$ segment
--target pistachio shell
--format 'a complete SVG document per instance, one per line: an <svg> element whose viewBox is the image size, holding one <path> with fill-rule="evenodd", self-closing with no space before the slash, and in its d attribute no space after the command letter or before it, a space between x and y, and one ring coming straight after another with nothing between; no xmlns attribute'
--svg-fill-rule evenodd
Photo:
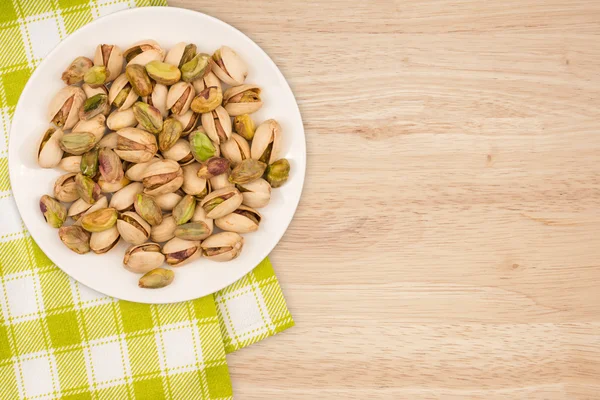
<svg viewBox="0 0 600 400"><path fill-rule="evenodd" d="M194 161L190 148L190 144L188 140L182 139L178 139L171 148L162 152L162 155L167 159L171 160L176 161L182 165L190 163Z"/></svg>
<svg viewBox="0 0 600 400"><path fill-rule="evenodd" d="M151 227L143 218L134 212L128 211L119 215L119 217L116 223L117 228L122 238L128 243L138 245L147 241L150 235Z"/></svg>
<svg viewBox="0 0 600 400"><path fill-rule="evenodd" d="M65 157L59 162L58 167L64 171L67 172L79 172L80 168L81 156L67 156L69 157Z"/></svg>
<svg viewBox="0 0 600 400"><path fill-rule="evenodd" d="M125 72L117 77L111 85L108 95L108 100L110 104L116 107L121 111L125 110L129 108L136 102L138 98L138 94L133 90Z"/></svg>
<svg viewBox="0 0 600 400"><path fill-rule="evenodd" d="M92 232L90 240L90 247L93 252L97 254L101 254L105 253L109 251L116 246L120 239L120 236L116 226L112 226L112 227L106 230L99 232Z"/></svg>
<svg viewBox="0 0 600 400"><path fill-rule="evenodd" d="M183 191L188 194L196 196L200 195L207 190L207 180L203 178L198 177L198 171L201 167L200 163L195 162L182 167L184 180L182 187Z"/></svg>
<svg viewBox="0 0 600 400"><path fill-rule="evenodd" d="M59 128L50 127L44 134L38 147L38 165L43 168L52 168L57 166L61 161L64 152L60 146L60 141L63 136L63 131Z"/></svg>
<svg viewBox="0 0 600 400"><path fill-rule="evenodd" d="M161 266L164 262L165 258L161 251L160 245L156 243L145 243L140 245L132 245L126 250L123 262L126 269L135 273L145 273Z"/></svg>
<svg viewBox="0 0 600 400"><path fill-rule="evenodd" d="M262 107L263 103L260 97L261 89L255 85L245 84L239 86L228 88L223 95L223 107L228 111L229 115L233 117L245 114L250 114L256 112Z"/></svg>
<svg viewBox="0 0 600 400"><path fill-rule="evenodd" d="M169 88L167 96L167 100L166 104L167 108L171 110L173 114L178 115L186 113L189 109L192 101L195 95L195 91L193 87L190 83L184 82L178 82Z"/></svg>
<svg viewBox="0 0 600 400"><path fill-rule="evenodd" d="M202 126L211 140L218 145L227 141L231 137L232 133L231 119L224 107L218 106L215 110L201 115Z"/></svg>
<svg viewBox="0 0 600 400"><path fill-rule="evenodd" d="M84 254L90 251L89 243L90 241L90 233L87 232L79 226L72 225L70 226L62 226L59 230L59 236L62 242L70 249L75 252L79 254Z"/></svg>
<svg viewBox="0 0 600 400"><path fill-rule="evenodd" d="M155 197L155 200L159 207L164 211L171 211L179 202L183 196L175 192L169 193L158 196ZM185 183L185 176L184 178L184 185Z"/></svg>
<svg viewBox="0 0 600 400"><path fill-rule="evenodd" d="M47 117L48 121L65 130L71 129L79 120L79 112L86 98L86 96L82 89L76 86L66 86L57 93L51 101L49 107Z"/></svg>
<svg viewBox="0 0 600 400"><path fill-rule="evenodd" d="M159 195L173 192L180 188L183 183L183 173L178 163L172 160L167 159L158 161L149 165L143 175L144 192L152 196L157 196Z"/></svg>
<svg viewBox="0 0 600 400"><path fill-rule="evenodd" d="M174 237L165 244L162 249L162 253L166 256L166 260L167 264L177 267L181 266L194 260L200 258L201 254L200 247L200 242L196 241L190 241L181 239Z"/></svg>
<svg viewBox="0 0 600 400"><path fill-rule="evenodd" d="M161 224L157 225L152 228L150 236L152 241L159 242L165 242L171 240L174 236L174 232L177 226L174 219L171 215L165 215Z"/></svg>
<svg viewBox="0 0 600 400"><path fill-rule="evenodd" d="M150 161L142 163L132 164L127 170L125 174L127 178L133 181L141 182L143 180L143 176L147 167L148 166L153 163L162 160L158 157L153 157Z"/></svg>
<svg viewBox="0 0 600 400"><path fill-rule="evenodd" d="M99 44L96 48L94 59L94 65L104 65L110 73L106 81L113 81L118 77L122 70L124 57L122 51L117 45Z"/></svg>
<svg viewBox="0 0 600 400"><path fill-rule="evenodd" d="M230 214L219 218L214 221L215 225L224 231L228 231L240 233L247 233L257 231L262 217L259 212L249 207L241 205L237 209Z"/></svg>
<svg viewBox="0 0 600 400"><path fill-rule="evenodd" d="M182 60L185 50L186 52L186 47L190 46L191 51L191 46L193 46L193 51L195 55L195 48L196 46L192 44L188 45L187 43L183 42L179 42L170 49L167 53L164 59L164 62L175 66L180 68L180 61Z"/></svg>
<svg viewBox="0 0 600 400"><path fill-rule="evenodd" d="M200 206L203 207L206 212L207 217L215 219L226 215L232 212L239 207L242 202L243 197L237 189L233 187L226 187L226 188L215 190L210 193L201 201Z"/></svg>
<svg viewBox="0 0 600 400"><path fill-rule="evenodd" d="M136 126L138 122L133 112L133 109L130 108L123 111L117 110L113 111L108 117L106 121L108 128L115 131L128 127L132 127Z"/></svg>
<svg viewBox="0 0 600 400"><path fill-rule="evenodd" d="M182 136L186 135L193 131L196 127L200 116L199 114L195 113L191 110L190 110L180 115L173 115L173 117L181 122L183 126L183 132Z"/></svg>
<svg viewBox="0 0 600 400"><path fill-rule="evenodd" d="M153 106L160 111L163 118L165 118L168 116L169 112L167 105L168 87L162 84L159 83L155 84L151 95L143 97L143 101Z"/></svg>
<svg viewBox="0 0 600 400"><path fill-rule="evenodd" d="M98 184L103 192L106 193L113 193L121 189L130 183L129 179L128 179L124 177L121 179L115 182L111 183L104 180L101 176L98 180Z"/></svg>
<svg viewBox="0 0 600 400"><path fill-rule="evenodd" d="M202 207L198 206L195 209L194 215L192 217L191 222L201 222L205 223L209 230L209 233L212 234L214 226L214 220L206 216L206 212L205 211Z"/></svg>
<svg viewBox="0 0 600 400"><path fill-rule="evenodd" d="M223 46L215 52L212 57L214 64L212 70L223 82L233 86L242 84L245 80L248 73L248 69L246 64L234 50L226 46Z"/></svg>
<svg viewBox="0 0 600 400"><path fill-rule="evenodd" d="M142 193L143 189L143 184L139 182L132 182L118 191L113 194L110 201L110 207L114 208L118 211L123 211L131 209L133 205L136 198L137 194Z"/></svg>
<svg viewBox="0 0 600 400"><path fill-rule="evenodd" d="M81 120L72 128L72 132L87 132L91 133L95 136L96 142L101 140L106 130L106 118L103 114L99 114L87 120Z"/></svg>
<svg viewBox="0 0 600 400"><path fill-rule="evenodd" d="M108 201L106 196L100 196L93 205L86 202L81 198L75 201L68 210L68 214L72 219L76 221L75 225L81 225L81 217L88 214L104 208L108 208Z"/></svg>
<svg viewBox="0 0 600 400"><path fill-rule="evenodd" d="M205 89L209 87L214 87L222 89L221 83L218 77L212 72L210 72L205 76L201 79L194 80L192 83L197 94L198 93Z"/></svg>
<svg viewBox="0 0 600 400"><path fill-rule="evenodd" d="M256 208L260 208L264 207L269 203L271 195L271 187L268 182L263 179L257 179L257 180L241 185L235 185L242 194L243 198L243 204L249 207Z"/></svg>
<svg viewBox="0 0 600 400"><path fill-rule="evenodd" d="M223 232L214 234L203 241L201 245L203 255L206 258L213 261L223 262L232 260L238 257L243 247L244 240L238 233L232 232Z"/></svg>
<svg viewBox="0 0 600 400"><path fill-rule="evenodd" d="M250 147L247 141L241 136L237 134L232 134L231 138L227 141L221 144L220 148L221 150L221 154L231 162L234 166L240 163L246 159L250 158L251 154Z"/></svg>
<svg viewBox="0 0 600 400"><path fill-rule="evenodd" d="M281 127L278 122L272 119L269 119L260 124L256 130L254 138L251 147L251 158L262 161L269 164L272 163L280 157L281 149Z"/></svg>
<svg viewBox="0 0 600 400"><path fill-rule="evenodd" d="M229 172L228 172L212 177L209 181L211 187L213 191L215 190L222 189L227 187L231 187L235 186L234 184L229 181Z"/></svg>
<svg viewBox="0 0 600 400"><path fill-rule="evenodd" d="M116 152L119 157L123 160L138 163L143 163L151 160L157 152L158 148L155 136L143 130L135 128L124 128L117 131L118 136Z"/></svg>
<svg viewBox="0 0 600 400"><path fill-rule="evenodd" d="M83 81L84 74L87 70L93 66L93 61L86 57L78 57L73 60L69 66L62 74L61 79L68 85L72 85Z"/></svg>
<svg viewBox="0 0 600 400"><path fill-rule="evenodd" d="M86 83L85 83L81 86L88 99L89 98L92 97L97 94L108 94L108 91L105 85L101 85L94 87L93 87Z"/></svg>
<svg viewBox="0 0 600 400"><path fill-rule="evenodd" d="M172 283L174 279L174 271L168 270L161 268L157 268L150 271L140 278L138 286L142 288L156 289L165 287Z"/></svg>
<svg viewBox="0 0 600 400"><path fill-rule="evenodd" d="M54 198L60 201L65 202L73 202L79 198L77 191L77 186L75 180L76 173L69 173L59 177L56 181L54 187Z"/></svg>
<svg viewBox="0 0 600 400"><path fill-rule="evenodd" d="M39 205L41 211L47 223L52 227L56 228L60 228L63 224L67 217L67 211L64 205L55 199L45 194L40 200Z"/></svg>
<svg viewBox="0 0 600 400"><path fill-rule="evenodd" d="M152 51L159 53L161 62L164 57L164 51L161 47L158 42L152 39L146 39L137 42L128 48L124 50L123 55L128 63L132 62L132 60L140 54L144 52Z"/></svg>

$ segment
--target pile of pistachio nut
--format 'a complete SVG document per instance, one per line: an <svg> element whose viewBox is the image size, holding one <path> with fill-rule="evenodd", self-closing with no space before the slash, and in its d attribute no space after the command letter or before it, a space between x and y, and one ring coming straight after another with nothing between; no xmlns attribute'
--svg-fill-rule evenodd
<svg viewBox="0 0 600 400"><path fill-rule="evenodd" d="M92 59L77 56L61 75L65 85L52 99L47 116L51 126L43 135L38 150L38 163L43 168L59 168L66 172L55 181L53 195L44 195L40 200L40 208L47 223L57 229L61 241L75 253L82 254L92 251L99 254L109 252L121 239L130 244L124 256L123 266L131 272L142 274L138 285L143 288L162 288L174 280L174 271L163 266L178 267L202 257L215 261L228 261L238 257L245 242L241 234L257 231L262 218L257 209L268 205L272 189L281 186L288 179L290 167L289 161L281 157L281 126L271 118L257 125L250 115L262 107L260 87L245 82L248 72L247 64L233 49L223 46L211 55L199 52L194 44L179 43L166 52L155 40L143 40L122 51L117 45L99 44Z"/></svg>

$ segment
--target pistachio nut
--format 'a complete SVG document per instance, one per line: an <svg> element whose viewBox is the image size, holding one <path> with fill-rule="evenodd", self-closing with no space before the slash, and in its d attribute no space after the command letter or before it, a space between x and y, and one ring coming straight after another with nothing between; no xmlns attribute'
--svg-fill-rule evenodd
<svg viewBox="0 0 600 400"><path fill-rule="evenodd" d="M133 112L133 108L130 108L125 110L121 111L117 109L110 114L106 120L106 123L109 129L115 131L128 127L135 127L138 123Z"/></svg>
<svg viewBox="0 0 600 400"><path fill-rule="evenodd" d="M84 175L92 178L96 176L99 170L98 165L98 152L99 154L98 148L93 148L82 155L80 166L80 172Z"/></svg>
<svg viewBox="0 0 600 400"><path fill-rule="evenodd" d="M152 226L159 225L162 221L162 211L156 202L153 197L143 193L139 193L136 197L134 204L135 211L147 222Z"/></svg>
<svg viewBox="0 0 600 400"><path fill-rule="evenodd" d="M68 156L61 159L58 165L59 168L66 172L79 172L80 170L80 164L82 156Z"/></svg>
<svg viewBox="0 0 600 400"><path fill-rule="evenodd" d="M38 165L43 168L52 168L57 166L61 162L64 152L60 145L60 141L63 135L63 132L60 128L50 127L45 132L40 142L37 155Z"/></svg>
<svg viewBox="0 0 600 400"><path fill-rule="evenodd" d="M172 211L172 215L177 225L181 225L189 221L193 216L196 205L196 199L194 196L187 194L182 198L178 204L174 207Z"/></svg>
<svg viewBox="0 0 600 400"><path fill-rule="evenodd" d="M101 176L98 180L98 184L103 192L106 193L113 193L119 191L130 183L130 180L125 177L124 177L117 181L110 183L112 182L108 182L102 177Z"/></svg>
<svg viewBox="0 0 600 400"><path fill-rule="evenodd" d="M194 215L192 217L191 222L201 222L205 224L208 228L210 234L212 234L214 226L214 220L210 218L207 217L204 208L198 206L195 209Z"/></svg>
<svg viewBox="0 0 600 400"><path fill-rule="evenodd" d="M102 65L95 65L90 68L85 72L84 77L84 82L94 88L102 85L107 82L109 77L110 73L106 67Z"/></svg>
<svg viewBox="0 0 600 400"><path fill-rule="evenodd" d="M202 166L199 163L195 162L182 167L184 180L182 187L183 191L188 194L196 196L204 196L208 194L207 185L207 179L198 176L198 172Z"/></svg>
<svg viewBox="0 0 600 400"><path fill-rule="evenodd" d="M227 172L220 175L210 178L209 183L210 181L210 186L212 190L216 190L221 189L227 187L231 187L235 186L234 184L229 181L229 172Z"/></svg>
<svg viewBox="0 0 600 400"><path fill-rule="evenodd" d="M290 167L289 161L284 158L276 161L268 166L266 172L266 181L270 184L272 188L277 188L283 185L287 181L289 177Z"/></svg>
<svg viewBox="0 0 600 400"><path fill-rule="evenodd" d="M166 242L170 240L174 237L174 232L177 227L174 218L170 215L164 215L162 223L156 226L152 227L150 237L152 241L159 242Z"/></svg>
<svg viewBox="0 0 600 400"><path fill-rule="evenodd" d="M123 261L125 268L131 272L138 273L146 273L159 267L164 263L165 257L161 252L161 248L159 244L155 243L145 243L140 245L132 245L126 250Z"/></svg>
<svg viewBox="0 0 600 400"><path fill-rule="evenodd" d="M119 214L116 224L118 230L122 238L128 243L138 245L147 241L150 235L151 227L141 216L132 211L126 211L126 212Z"/></svg>
<svg viewBox="0 0 600 400"><path fill-rule="evenodd" d="M234 165L238 164L245 160L250 158L251 153L249 144L243 137L237 134L232 134L231 138L228 141L221 143L220 150L221 148L221 154L227 159Z"/></svg>
<svg viewBox="0 0 600 400"><path fill-rule="evenodd" d="M249 158L236 165L232 171L229 177L229 182L236 184L243 184L254 181L262 176L267 166L266 164L260 161L250 158Z"/></svg>
<svg viewBox="0 0 600 400"><path fill-rule="evenodd" d="M117 147L115 151L122 160L138 163L144 163L150 161L157 152L158 148L155 136L141 129L135 128L124 128L117 131L118 136L117 141Z"/></svg>
<svg viewBox="0 0 600 400"><path fill-rule="evenodd" d="M255 112L261 108L263 104L260 97L261 89L255 85L246 84L230 88L225 91L223 105L229 114L229 115L234 117L245 114L250 114Z"/></svg>
<svg viewBox="0 0 600 400"><path fill-rule="evenodd" d="M54 198L60 201L65 202L73 202L79 198L76 185L75 180L76 173L68 173L61 176L56 180L54 187Z"/></svg>
<svg viewBox="0 0 600 400"><path fill-rule="evenodd" d="M248 73L248 69L246 64L234 50L226 46L223 46L215 52L212 57L214 62L213 71L222 81L232 86L241 85L245 80Z"/></svg>
<svg viewBox="0 0 600 400"><path fill-rule="evenodd" d="M75 176L76 189L79 197L87 203L90 204L94 204L101 196L101 190L99 185L89 177L80 173Z"/></svg>
<svg viewBox="0 0 600 400"><path fill-rule="evenodd" d="M98 158L99 170L104 180L109 183L114 183L123 179L124 173L122 163L118 155L114 151L109 148L100 148Z"/></svg>
<svg viewBox="0 0 600 400"><path fill-rule="evenodd" d="M52 197L47 195L43 195L40 200L39 205L41 211L47 223L51 226L55 228L60 228L63 224L67 217L67 211L64 205Z"/></svg>
<svg viewBox="0 0 600 400"><path fill-rule="evenodd" d="M178 141L181 136L183 129L183 125L177 120L173 118L167 118L163 124L162 129L158 135L158 140L159 150L162 152L169 150Z"/></svg>
<svg viewBox="0 0 600 400"><path fill-rule="evenodd" d="M117 148L118 135L116 132L112 132L108 134L102 137L102 138L98 143L97 147L102 148L108 148L113 150Z"/></svg>
<svg viewBox="0 0 600 400"><path fill-rule="evenodd" d="M201 178L209 179L216 176L229 172L230 162L226 158L216 157L212 157L202 164L200 168L197 172L197 176Z"/></svg>
<svg viewBox="0 0 600 400"><path fill-rule="evenodd" d="M212 86L204 89L196 93L196 97L191 101L190 107L194 112L199 113L207 113L215 109L221 105L223 97L222 89L219 87Z"/></svg>
<svg viewBox="0 0 600 400"><path fill-rule="evenodd" d="M197 222L191 222L180 225L175 229L174 233L175 237L182 239L189 240L199 241L204 239L211 235L211 230L205 222L199 221Z"/></svg>
<svg viewBox="0 0 600 400"><path fill-rule="evenodd" d="M190 164L194 162L195 160L191 152L190 145L190 141L183 139L178 139L175 143L171 148L161 153L167 159L173 160L178 162L182 166Z"/></svg>
<svg viewBox="0 0 600 400"><path fill-rule="evenodd" d="M171 211L179 202L183 196L176 192L172 192L174 193L169 193L157 196L155 200L159 207L164 211Z"/></svg>
<svg viewBox="0 0 600 400"><path fill-rule="evenodd" d="M197 94L198 93L205 89L209 87L216 87L220 89L222 94L222 87L221 82L217 76L212 72L210 72L201 79L194 80L192 83Z"/></svg>
<svg viewBox="0 0 600 400"><path fill-rule="evenodd" d="M90 240L90 247L93 252L97 254L101 254L105 253L109 251L116 246L120 239L120 235L116 226L112 226L112 227L106 230L99 232L92 232Z"/></svg>
<svg viewBox="0 0 600 400"><path fill-rule="evenodd" d="M107 78L107 82L115 80L119 75L122 69L124 56L120 48L116 45L100 44L96 48L94 58L94 64L98 66L105 66L109 72L109 76Z"/></svg>
<svg viewBox="0 0 600 400"><path fill-rule="evenodd" d="M256 129L255 124L249 114L244 114L234 117L233 123L234 131L239 135L245 139L249 141L253 139Z"/></svg>
<svg viewBox="0 0 600 400"><path fill-rule="evenodd" d="M168 63L177 67L180 68L187 62L195 56L196 52L196 45L192 44L188 44L184 42L179 42L169 50L165 57L164 62Z"/></svg>
<svg viewBox="0 0 600 400"><path fill-rule="evenodd" d="M180 67L181 71L181 77L183 81L187 82L191 82L198 79L201 79L210 72L213 64L210 55L203 53L197 53L193 58L186 62Z"/></svg>
<svg viewBox="0 0 600 400"><path fill-rule="evenodd" d="M166 104L167 108L171 110L173 114L178 115L184 114L190 109L190 105L195 95L195 91L193 87L190 83L184 82L178 82L169 88L167 96L167 100Z"/></svg>
<svg viewBox="0 0 600 400"><path fill-rule="evenodd" d="M249 207L256 208L260 208L265 207L269 203L271 195L271 187L267 181L261 178L245 184L237 184L236 187L242 193L243 199L243 204Z"/></svg>
<svg viewBox="0 0 600 400"><path fill-rule="evenodd" d="M87 72L87 70L93 66L93 61L86 57L78 57L73 60L69 66L62 74L62 79L66 85L71 85L76 84L82 81L85 73Z"/></svg>
<svg viewBox="0 0 600 400"><path fill-rule="evenodd" d="M145 65L146 70L149 76L157 82L161 84L169 86L174 84L178 82L181 77L181 73L178 67L158 60L153 60Z"/></svg>
<svg viewBox="0 0 600 400"><path fill-rule="evenodd" d="M50 103L47 116L48 120L57 126L66 130L70 129L79 121L79 112L86 98L84 91L80 87L74 86L66 86L56 94Z"/></svg>
<svg viewBox="0 0 600 400"><path fill-rule="evenodd" d="M168 88L164 84L156 83L153 88L151 95L143 97L142 100L152 106L159 110L163 118L167 118L169 111L167 108L167 104Z"/></svg>
<svg viewBox="0 0 600 400"><path fill-rule="evenodd" d="M231 136L232 132L231 119L224 107L218 106L215 110L201 115L202 126L211 140L218 145L227 141Z"/></svg>
<svg viewBox="0 0 600 400"><path fill-rule="evenodd" d="M165 287L169 285L173 282L174 278L174 273L173 271L161 268L157 268L148 272L139 279L138 286L141 288L156 289Z"/></svg>
<svg viewBox="0 0 600 400"><path fill-rule="evenodd" d="M216 226L225 231L241 233L247 233L257 231L262 217L259 212L252 208L242 205L240 205L238 209L227 215L219 218L214 221Z"/></svg>
<svg viewBox="0 0 600 400"><path fill-rule="evenodd" d="M147 167L143 175L144 193L154 196L173 192L180 188L183 183L183 173L179 164L172 160L164 159L151 164Z"/></svg>
<svg viewBox="0 0 600 400"><path fill-rule="evenodd" d="M244 242L244 240L238 233L232 232L220 232L222 233L213 234L202 242L201 246L203 255L209 260L221 262L233 260L238 257L242 250Z"/></svg>
<svg viewBox="0 0 600 400"><path fill-rule="evenodd" d="M182 136L185 136L191 132L195 129L199 119L200 115L196 113L195 114L192 110L188 110L188 111L180 115L173 114L173 117L181 122L183 126L183 131Z"/></svg>
<svg viewBox="0 0 600 400"><path fill-rule="evenodd" d="M149 161L142 163L132 164L126 169L125 176L132 181L142 182L143 176L148 165L161 160L162 158L155 156Z"/></svg>
<svg viewBox="0 0 600 400"><path fill-rule="evenodd" d="M210 193L201 201L200 206L204 208L207 217L214 219L224 216L231 213L241 205L243 198L242 194L234 187L225 187L225 188L214 190Z"/></svg>
<svg viewBox="0 0 600 400"><path fill-rule="evenodd" d="M140 182L132 182L118 191L113 194L110 201L110 207L115 208L118 212L123 212L127 210L132 210L134 202L138 194L142 193L143 189L143 184Z"/></svg>
<svg viewBox="0 0 600 400"><path fill-rule="evenodd" d="M88 98L89 98L97 94L104 94L108 95L108 91L105 85L100 85L96 87L93 87L86 83L84 83L81 87Z"/></svg>
<svg viewBox="0 0 600 400"><path fill-rule="evenodd" d="M100 196L93 205L86 202L80 198L75 201L69 208L68 212L68 216L74 220L76 225L80 225L80 218L84 215L88 214L97 210L102 209L108 207L108 201L106 196Z"/></svg>
<svg viewBox="0 0 600 400"><path fill-rule="evenodd" d="M161 61L164 59L165 53L159 44L155 40L147 39L135 43L123 52L123 54L128 64L135 64L144 65L153 60L157 60Z"/></svg>
<svg viewBox="0 0 600 400"><path fill-rule="evenodd" d="M97 94L85 100L83 107L80 109L79 116L80 120L86 121L100 114L107 114L110 109L110 106L108 102L108 96L105 94Z"/></svg>
<svg viewBox="0 0 600 400"><path fill-rule="evenodd" d="M92 133L95 137L96 142L100 141L103 137L106 129L105 121L106 123L106 118L103 114L99 114L87 120L81 120L72 128L72 132L87 132Z"/></svg>
<svg viewBox="0 0 600 400"><path fill-rule="evenodd" d="M126 66L126 76L131 86L135 93L139 96L147 96L151 94L153 89L151 81L144 67L140 65L136 64Z"/></svg>
<svg viewBox="0 0 600 400"><path fill-rule="evenodd" d="M272 119L269 119L260 124L256 130L254 138L251 147L251 158L270 164L279 158L281 150L281 127L278 122Z"/></svg>
<svg viewBox="0 0 600 400"><path fill-rule="evenodd" d="M62 226L59 230L59 236L61 240L68 248L76 253L80 254L84 254L90 251L90 245L89 247L90 238L90 234L79 226L72 225L70 226Z"/></svg>
<svg viewBox="0 0 600 400"><path fill-rule="evenodd" d="M218 146L215 146L210 139L203 129L197 129L189 134L188 138L190 145L190 149L193 156L196 161L203 162L214 156L218 156L220 152Z"/></svg>
<svg viewBox="0 0 600 400"><path fill-rule="evenodd" d="M143 129L156 135L161 132L163 123L163 118L161 112L156 108L146 103L140 102L136 102L132 108L136 119Z"/></svg>
<svg viewBox="0 0 600 400"><path fill-rule="evenodd" d="M166 263L172 266L178 267L201 257L200 242L196 241L189 241L174 237L174 238L165 243L162 249L162 253L166 256Z"/></svg>
<svg viewBox="0 0 600 400"><path fill-rule="evenodd" d="M138 100L138 94L133 90L132 86L129 82L127 74L123 73L117 77L111 85L108 95L108 100L110 104L116 107L121 111L128 109Z"/></svg>
<svg viewBox="0 0 600 400"><path fill-rule="evenodd" d="M86 231L91 232L100 232L108 229L114 226L117 220L118 215L117 211L113 208L103 208L90 213L86 214L81 217L81 225Z"/></svg>

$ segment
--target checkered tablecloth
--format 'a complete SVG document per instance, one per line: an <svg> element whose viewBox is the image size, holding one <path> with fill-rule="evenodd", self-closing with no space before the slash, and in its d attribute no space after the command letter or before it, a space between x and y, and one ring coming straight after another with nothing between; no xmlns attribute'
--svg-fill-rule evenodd
<svg viewBox="0 0 600 400"><path fill-rule="evenodd" d="M293 326L293 322L270 262L266 259L244 278L216 294L189 302L166 305L149 305L121 301L99 294L69 278L48 259L30 237L19 216L10 191L7 160L10 123L22 89L35 68L55 45L79 27L95 18L129 7L149 5L166 5L163 0L0 0L0 130L3 136L0 140L0 400L23 399L183 399L226 399L232 397L226 354Z"/></svg>

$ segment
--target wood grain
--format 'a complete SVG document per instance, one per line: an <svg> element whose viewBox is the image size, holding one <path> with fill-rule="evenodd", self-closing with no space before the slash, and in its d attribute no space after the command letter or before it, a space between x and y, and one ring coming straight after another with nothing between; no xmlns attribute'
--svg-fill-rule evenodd
<svg viewBox="0 0 600 400"><path fill-rule="evenodd" d="M271 257L298 326L285 333L229 356L236 399L532 399L598 399L600 386L600 2L567 0L435 0L223 1L169 0L170 4L206 12L242 30L268 52L287 77L298 99L307 133L308 167L305 189L296 218Z"/></svg>

